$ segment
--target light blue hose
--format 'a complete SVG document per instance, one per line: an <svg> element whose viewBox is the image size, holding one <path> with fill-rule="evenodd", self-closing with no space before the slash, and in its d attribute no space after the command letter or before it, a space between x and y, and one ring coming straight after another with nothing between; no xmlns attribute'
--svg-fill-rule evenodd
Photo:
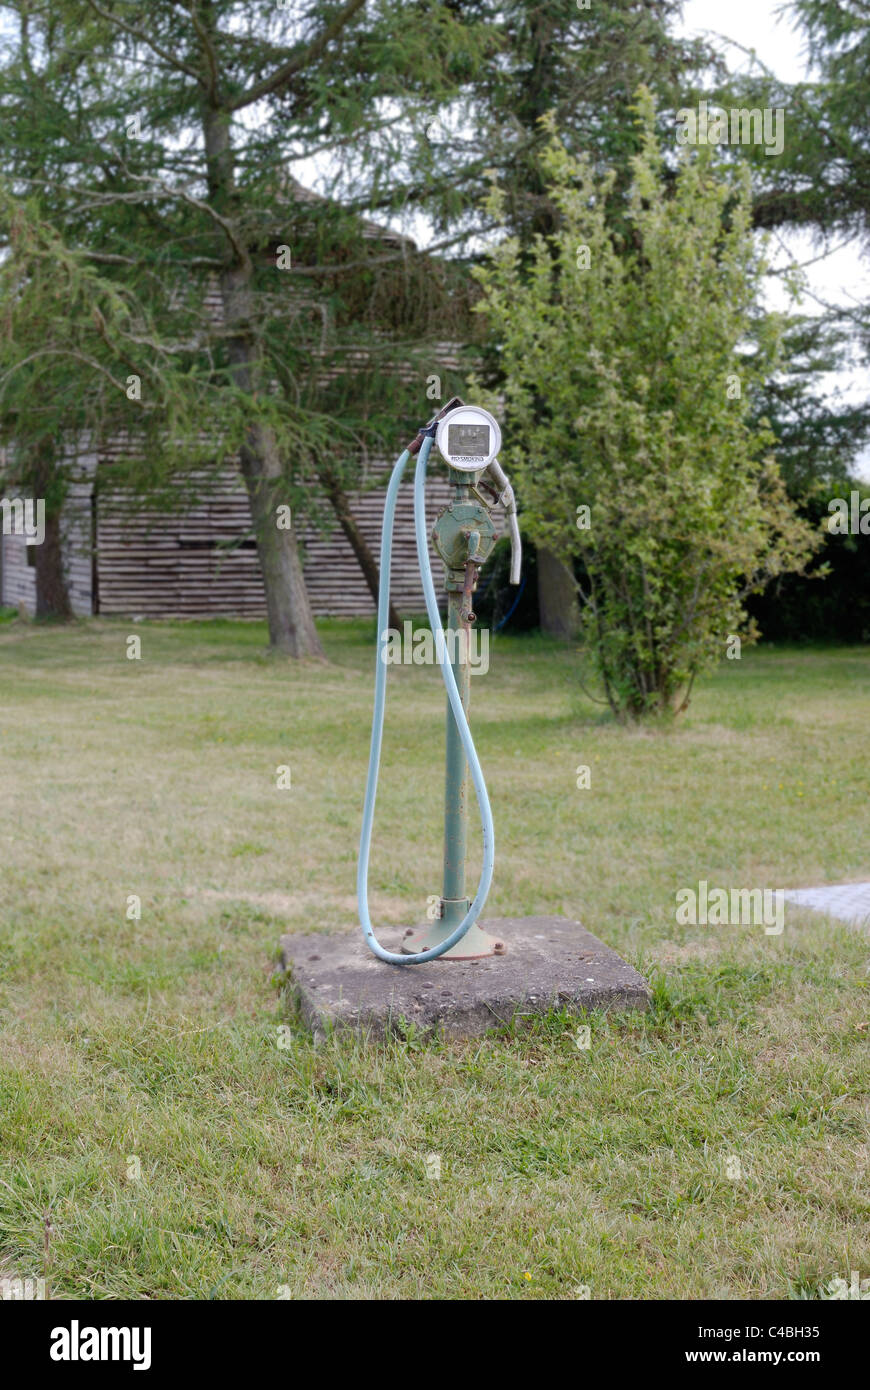
<svg viewBox="0 0 870 1390"><path fill-rule="evenodd" d="M381 548L377 627L376 679L370 751L358 864L357 887L359 916L365 940L371 951L384 962L401 965L422 963L442 955L463 937L481 913L491 885L494 862L494 828L489 800L482 772L446 648L431 571L426 532L425 497L426 466L433 440L427 435L420 449L415 476L415 524L418 558L426 605L442 675L470 769L479 807L483 832L483 863L477 892L466 917L445 940L431 949L414 954L403 954L386 950L378 943L370 920L368 904L368 867L382 742L387 670L382 642L389 625L389 599L393 528L399 486L410 452L405 450L395 464L385 500Z"/></svg>

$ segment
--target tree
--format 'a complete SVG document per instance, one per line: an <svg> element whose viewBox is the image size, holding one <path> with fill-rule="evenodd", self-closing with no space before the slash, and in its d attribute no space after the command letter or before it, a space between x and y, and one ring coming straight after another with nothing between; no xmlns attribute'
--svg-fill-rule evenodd
<svg viewBox="0 0 870 1390"><path fill-rule="evenodd" d="M833 322L828 316L793 315L786 324L782 337L779 370L760 384L752 404L752 418L767 421L776 439L776 457L790 496L799 502L813 496L830 496L832 487L836 490L850 484L855 457L870 437L870 417L863 405L847 405L826 394L822 385L841 371L855 342L845 324Z"/></svg>
<svg viewBox="0 0 870 1390"><path fill-rule="evenodd" d="M408 129L456 90L457 72L483 52L483 39L445 6L406 6L390 0L311 3L269 8L244 0L153 0L146 13L128 0L52 0L42 7L18 0L3 6L19 23L20 45L0 75L4 128L2 163L9 189L33 197L36 217L53 229L65 254L87 258L128 297L126 323L116 317L113 343L143 391L128 402L129 479L152 485L201 455L201 434L206 428L214 457L239 453L264 578L272 645L297 656L320 654L294 532L275 524L279 505L311 515L317 463L357 441L366 419L333 420L316 391L330 375L330 356L352 351L353 329L335 338L342 294L378 256L353 213L330 199L307 201L289 172L294 160L318 154L333 161L337 178L353 157L360 201L400 203L417 176ZM162 424L145 387L158 369L166 387ZM218 284L223 311L217 323L205 295L211 280ZM306 242L315 252L306 258L307 280L291 272L297 253ZM193 405L206 406L194 425Z"/></svg>
<svg viewBox="0 0 870 1390"><path fill-rule="evenodd" d="M849 405L822 393L822 383L836 374L854 341L846 325L832 323L827 315L816 317L799 315L790 320L782 336L781 369L763 382L751 405L751 420L767 419L776 441L775 451L786 489L801 515L823 534L823 543L805 574L778 575L763 593L751 596L747 608L768 641L870 641L870 574L861 535L841 535L829 530L831 498L848 498L862 485L854 475L854 459L870 435L870 417L864 405Z"/></svg>
<svg viewBox="0 0 870 1390"><path fill-rule="evenodd" d="M752 239L748 172L717 167L707 150L684 154L674 175L668 173L655 136L652 100L640 93L641 150L632 159L624 236L613 231L614 174L598 176L587 159L571 157L547 121L551 141L543 160L561 222L551 236L535 238L527 272L517 237L506 237L478 274L485 293L481 309L500 348L510 426L506 457L523 487L526 525L534 538L566 562L582 564L584 632L612 711L622 720L685 707L694 678L723 654L729 635L752 639L743 600L775 574L804 567L817 543L810 527L796 516L773 459L766 455L773 436L762 426L753 431L746 420L752 385L773 370L776 346L769 320L767 340L752 354L745 342L764 266ZM504 202L495 186L489 203L496 216Z"/></svg>
<svg viewBox="0 0 870 1390"><path fill-rule="evenodd" d="M752 54L748 72L731 78L713 95L720 106L783 109L786 134L782 151L772 158L757 144L739 145L733 153L751 166L754 186L753 217L757 228L809 230L822 255L842 241L866 246L870 224L870 109L866 93L870 56L870 21L864 0L797 0L782 11L803 32L813 70L812 79L792 85L782 83ZM759 413L768 416L777 438L777 452L789 491L809 521L822 519L831 495L848 495L857 482L854 463L870 433L868 401L851 404L819 386L870 353L870 306L850 295L848 304L825 304L813 295L822 312L791 324L784 346L782 372L770 379L756 405ZM868 616L866 550L857 538L842 538L825 533L825 544L807 578L778 579L769 593L753 601L752 608L773 638L838 636L839 640L867 640Z"/></svg>
<svg viewBox="0 0 870 1390"><path fill-rule="evenodd" d="M870 21L865 0L795 0L783 10L802 29L807 41L808 56L815 71L813 79L793 85L781 83L753 54L749 72L722 83L716 95L721 104L784 110L785 136L782 151L772 159L760 143L737 146L737 155L751 164L754 176L753 223L762 230L784 227L809 229L820 242L836 236L867 242L870 225L870 104L867 100L867 74L870 69ZM870 352L870 305L857 303L849 307L829 308L824 326L843 325Z"/></svg>
<svg viewBox="0 0 870 1390"><path fill-rule="evenodd" d="M451 129L449 142L437 147L435 156L447 175L448 200L440 227L480 229L479 213L468 209L477 202L483 171L492 170L504 194L500 214L526 253L536 235L550 236L558 227L560 214L548 190L542 157L549 139L540 119L552 112L565 148L574 155L586 154L596 167L614 169L618 187L624 195L630 179L629 161L639 148L639 133L632 113L633 94L641 82L650 87L664 108L679 104L692 76L716 62L707 43L675 37L668 24L679 8L672 0L598 0L585 8L573 0L550 0L545 6L525 0L482 0L462 8L490 25L500 40L499 61L477 68L469 77L469 116L465 128ZM553 635L566 637L575 632L577 617L572 577L555 554L543 548L537 570L540 628ZM499 362L492 356L480 375L493 387L498 387ZM613 217L621 217L622 199L612 199Z"/></svg>
<svg viewBox="0 0 870 1390"><path fill-rule="evenodd" d="M755 202L755 220L759 226L804 225L840 232L858 232L865 237L870 229L870 111L866 95L867 72L870 68L870 26L865 0L795 0L786 10L807 38L808 56L818 77L792 86L780 83L756 60L752 72L739 83L733 81L726 91L786 108L788 125L783 151L775 160L764 157L757 147L745 147L761 174Z"/></svg>
<svg viewBox="0 0 870 1390"><path fill-rule="evenodd" d="M221 387L208 367L197 366L189 346L164 340L134 291L101 273L86 252L69 250L32 202L15 200L0 185L0 221L7 229L7 253L0 265L0 439L8 448L5 483L22 486L45 503L45 541L36 548L37 616L68 617L70 612L60 545L61 515L70 482L79 469L79 456L97 440L130 430L130 409L135 406L135 461L159 457L176 479L174 452L183 449L185 469L193 471L212 460L214 438L238 438L244 427L244 401ZM202 436L202 420L211 420L213 437Z"/></svg>

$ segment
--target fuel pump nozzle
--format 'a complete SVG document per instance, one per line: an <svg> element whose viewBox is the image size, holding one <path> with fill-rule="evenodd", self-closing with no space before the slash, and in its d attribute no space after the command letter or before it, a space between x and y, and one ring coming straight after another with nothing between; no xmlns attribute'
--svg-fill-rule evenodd
<svg viewBox="0 0 870 1390"><path fill-rule="evenodd" d="M434 434L434 429L439 421L458 407L463 406L462 397L455 396L419 430L417 434L407 447L407 452L413 457L417 456L425 438Z"/></svg>
<svg viewBox="0 0 870 1390"><path fill-rule="evenodd" d="M522 559L522 546L517 514L516 501L513 489L497 458L488 465L488 470L500 490L497 500L503 505L511 540L511 562L509 579L512 585L519 585Z"/></svg>

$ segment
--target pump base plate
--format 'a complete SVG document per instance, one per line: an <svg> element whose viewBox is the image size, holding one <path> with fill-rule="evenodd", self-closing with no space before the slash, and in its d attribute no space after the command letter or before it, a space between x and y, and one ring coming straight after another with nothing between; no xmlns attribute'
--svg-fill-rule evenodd
<svg viewBox="0 0 870 1390"><path fill-rule="evenodd" d="M477 1035L510 1023L514 1017L545 1013L552 1007L579 1009L648 1009L651 994L645 980L613 950L583 928L579 922L562 917L541 917L483 920L480 926L506 943L506 954L471 960L432 961L421 965L391 965L377 959L368 951L358 927L345 933L293 935L281 938L281 965L289 973L288 992L295 1000L302 1020L318 1037L338 1027L378 1036L403 1030L409 1022L421 1031L436 1031L453 1038ZM393 928L378 933L386 949L401 951L404 930Z"/></svg>
<svg viewBox="0 0 870 1390"><path fill-rule="evenodd" d="M462 939L455 946L436 959L446 961L476 960L504 954L506 950L505 941L482 930L477 923L473 923ZM414 954L428 949L446 939L453 927L448 928L440 922L432 926L416 931L408 928L400 947L402 954Z"/></svg>

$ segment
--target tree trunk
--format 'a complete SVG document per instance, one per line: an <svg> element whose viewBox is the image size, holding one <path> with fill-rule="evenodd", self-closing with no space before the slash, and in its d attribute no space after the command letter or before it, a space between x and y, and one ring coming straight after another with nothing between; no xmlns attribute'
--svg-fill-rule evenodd
<svg viewBox="0 0 870 1390"><path fill-rule="evenodd" d="M34 460L32 472L33 499L43 499L45 506L45 530L43 542L35 547L36 617L68 621L72 615L63 557L60 520L62 493L55 476L53 451L45 445Z"/></svg>
<svg viewBox="0 0 870 1390"><path fill-rule="evenodd" d="M576 637L580 626L580 614L575 584L570 570L551 551L539 547L537 551L537 566L540 626L542 631L550 635L566 640Z"/></svg>
<svg viewBox="0 0 870 1390"><path fill-rule="evenodd" d="M36 617L69 620L72 614L63 562L60 531L60 518L57 514L47 515L45 519L45 537L43 543L35 547Z"/></svg>
<svg viewBox="0 0 870 1390"><path fill-rule="evenodd" d="M240 452L242 471L248 494L265 589L271 647L294 657L324 656L314 624L295 537L292 530L278 529L277 508L284 500L280 494L282 470L271 431L255 425L250 432L252 446L245 445Z"/></svg>
<svg viewBox="0 0 870 1390"><path fill-rule="evenodd" d="M326 491L340 526L353 551L376 606L378 601L379 581L379 571L378 566L351 510L346 493L333 473L327 468L318 470L320 480ZM389 625L394 630L401 631L401 617L391 600L389 607Z"/></svg>
<svg viewBox="0 0 870 1390"><path fill-rule="evenodd" d="M271 648L294 657L324 657L323 650L316 632L293 529L279 529L276 508L287 500L280 495L282 469L273 430L256 422L256 401L251 403L254 419L240 452L241 466L249 498L265 590ZM215 102L205 105L203 121L210 201L221 217L227 238L226 257L219 279L227 338L227 352L235 383L241 390L253 396L262 379L262 349L257 337L257 311L252 287L253 269L252 253L240 224L233 154L230 137L230 113Z"/></svg>

